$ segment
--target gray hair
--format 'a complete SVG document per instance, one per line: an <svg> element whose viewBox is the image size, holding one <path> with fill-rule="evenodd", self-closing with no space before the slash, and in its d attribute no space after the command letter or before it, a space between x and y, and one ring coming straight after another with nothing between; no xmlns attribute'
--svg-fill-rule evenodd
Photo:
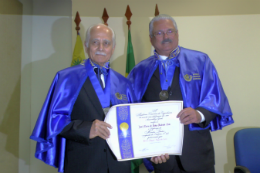
<svg viewBox="0 0 260 173"><path fill-rule="evenodd" d="M85 45L88 49L90 37L90 32L93 27L100 26L100 25L105 26L109 29L110 29L110 30L112 33L112 37L113 47L115 47L116 43L116 38L114 30L110 27L106 25L99 23L101 24L96 24L91 26L87 29L85 43Z"/></svg>
<svg viewBox="0 0 260 173"><path fill-rule="evenodd" d="M150 21L149 26L149 32L150 36L153 36L152 32L153 30L153 23L156 21L163 20L167 20L167 19L172 21L174 26L177 32L178 30L177 25L175 21L171 16L165 14L161 14L156 16Z"/></svg>

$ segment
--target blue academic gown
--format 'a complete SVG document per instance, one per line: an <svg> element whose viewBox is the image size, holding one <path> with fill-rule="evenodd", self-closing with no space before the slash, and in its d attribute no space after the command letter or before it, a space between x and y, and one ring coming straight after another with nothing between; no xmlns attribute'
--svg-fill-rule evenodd
<svg viewBox="0 0 260 173"><path fill-rule="evenodd" d="M57 167L59 172L63 172L64 168L65 149L66 139L58 136L63 129L67 125L72 121L70 116L75 102L83 85L87 78L89 78L90 70L94 70L90 65L90 61L86 60L83 64L67 68L58 72L57 73L51 85L48 93L31 136L30 135L30 139L37 141L35 157L41 160L47 164L52 166ZM135 101L135 98L130 82L120 74L109 68L110 78L105 79L110 81L110 101L112 105L115 105L125 103L131 103ZM115 93L123 95L125 99L118 99Z"/></svg>
<svg viewBox="0 0 260 173"><path fill-rule="evenodd" d="M202 128L196 124L190 124L190 130L200 130L209 128L213 131L222 129L224 127L233 123L232 113L226 96L222 87L221 82L219 78L216 70L212 62L207 54L197 51L186 49L180 46L180 53L176 58L178 59L180 67L180 72L179 81L182 94L183 98L184 108L189 107L194 108L201 107L206 109L212 112L217 114L216 118L206 127ZM156 54L142 61L133 68L128 77L129 80L133 83L133 87L136 98L138 102L142 102L142 98L145 92L151 78L155 70L158 67L159 61Z"/></svg>
<svg viewBox="0 0 260 173"><path fill-rule="evenodd" d="M216 114L216 117L205 126L201 126L197 124L189 124L188 128L190 131L210 129L212 131L220 130L224 127L233 123L232 113L226 96L223 89L216 70L213 64L207 54L197 51L186 49L180 46L180 53L174 58L176 58L180 68L179 81L180 88L183 100L184 108L190 107L194 109L200 107ZM157 52L155 50L155 54L142 61L133 68L128 77L128 79L132 82L135 95L138 102L142 102L143 97L145 93L152 76L160 63ZM200 165L205 165L207 162L202 154L200 155L201 161L197 160L198 165L191 164L193 156L187 156L187 151L186 154L181 157L182 164L187 170L192 171L200 169ZM213 144L208 143L211 149L206 154L210 159L209 163L213 165L214 163ZM150 162L146 159L144 159L144 163L147 169L151 172L154 169ZM174 57L173 51L170 56ZM211 141L210 137L209 141Z"/></svg>

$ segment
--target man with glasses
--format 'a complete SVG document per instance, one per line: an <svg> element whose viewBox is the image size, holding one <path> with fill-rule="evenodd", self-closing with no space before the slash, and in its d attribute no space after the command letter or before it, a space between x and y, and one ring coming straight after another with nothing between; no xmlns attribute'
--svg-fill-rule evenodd
<svg viewBox="0 0 260 173"><path fill-rule="evenodd" d="M98 24L91 27L87 30L85 45L86 51L89 57L84 63L59 71L54 79L39 116L32 134L30 138L37 142L35 157L52 166L59 168L58 172L71 173L131 173L131 168L130 161L118 162L116 158L110 149L106 141L110 134L111 125L103 121L109 108L113 105L134 102L134 93L132 92L131 83L123 76L109 68L109 61L115 49L115 32L109 27L102 24Z"/></svg>
<svg viewBox="0 0 260 173"><path fill-rule="evenodd" d="M177 25L174 19L167 15L159 15L152 19L149 25L150 42L155 47L154 55L142 61L133 68L128 77L133 84L133 88L138 102L154 102L168 100L183 100L184 109L178 113L177 117L184 126L184 134L182 156L177 156L165 154L160 156L151 158L152 165L146 164L147 168L154 168L155 173L215 173L214 164L215 164L214 155L214 149L210 131L220 130L224 127L233 123L232 114L227 98L222 87L216 70L213 64L207 54L197 51L186 49L178 45L179 38Z"/></svg>

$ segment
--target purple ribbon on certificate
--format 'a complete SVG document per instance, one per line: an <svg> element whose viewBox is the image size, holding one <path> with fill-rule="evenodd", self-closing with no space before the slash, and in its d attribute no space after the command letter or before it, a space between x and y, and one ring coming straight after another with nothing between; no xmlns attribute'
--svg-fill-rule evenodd
<svg viewBox="0 0 260 173"><path fill-rule="evenodd" d="M121 106L117 107L117 119L118 133L118 137L120 149L121 157L123 159L132 158L134 157L133 150L132 140L131 129L131 125L130 110L130 106Z"/></svg>

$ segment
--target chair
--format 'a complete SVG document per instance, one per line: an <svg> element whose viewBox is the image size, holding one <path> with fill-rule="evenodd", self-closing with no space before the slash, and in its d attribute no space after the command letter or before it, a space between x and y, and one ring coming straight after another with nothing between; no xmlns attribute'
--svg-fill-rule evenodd
<svg viewBox="0 0 260 173"><path fill-rule="evenodd" d="M260 173L260 128L246 128L248 129L243 129L236 132L234 136L235 157L236 161L236 166L234 170L235 173Z"/></svg>

